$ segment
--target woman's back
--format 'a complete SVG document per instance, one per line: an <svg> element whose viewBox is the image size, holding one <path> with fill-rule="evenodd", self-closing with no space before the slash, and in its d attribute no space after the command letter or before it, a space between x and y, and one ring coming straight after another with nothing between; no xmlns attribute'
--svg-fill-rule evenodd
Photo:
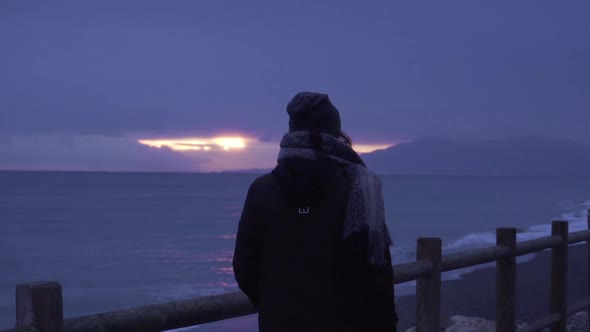
<svg viewBox="0 0 590 332"><path fill-rule="evenodd" d="M390 239L384 220L380 183L378 177L368 171L359 156L344 142L329 133L339 128L338 114L324 95L305 94L301 103L294 106L299 112L309 113L320 112L312 123L316 130L326 127L324 131L294 131L283 138L277 166L272 173L258 178L249 189L239 226L233 263L235 276L239 286L259 310L259 326L261 332L318 331L326 332L337 331L395 331L396 319L393 292L393 274L389 249ZM309 116L302 122L292 115L293 128L307 127ZM323 105L325 112L317 105Z"/></svg>

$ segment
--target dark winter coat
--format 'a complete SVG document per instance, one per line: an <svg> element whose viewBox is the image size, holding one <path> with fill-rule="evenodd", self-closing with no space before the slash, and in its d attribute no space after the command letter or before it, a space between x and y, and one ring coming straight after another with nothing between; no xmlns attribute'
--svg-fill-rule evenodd
<svg viewBox="0 0 590 332"><path fill-rule="evenodd" d="M328 332L369 332L394 331L397 320L394 303L393 274L391 263L381 267L373 267L368 262L368 236L366 231L361 231L343 240L342 235L349 190L349 182L343 166L329 160L306 160L294 158L281 161L274 171L255 180L250 187L239 224L233 263L234 273L240 289L248 296L259 312L259 332L287 332L291 331ZM387 248L386 259L392 261Z"/></svg>

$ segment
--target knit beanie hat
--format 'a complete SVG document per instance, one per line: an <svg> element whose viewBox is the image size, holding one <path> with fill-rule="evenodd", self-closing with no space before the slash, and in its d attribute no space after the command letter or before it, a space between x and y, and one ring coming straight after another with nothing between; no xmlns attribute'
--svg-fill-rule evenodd
<svg viewBox="0 0 590 332"><path fill-rule="evenodd" d="M328 95L319 93L309 92L300 92L294 96L287 106L287 112L289 115L289 132L305 130L329 134L337 137L341 129L341 122L339 112L331 102Z"/></svg>

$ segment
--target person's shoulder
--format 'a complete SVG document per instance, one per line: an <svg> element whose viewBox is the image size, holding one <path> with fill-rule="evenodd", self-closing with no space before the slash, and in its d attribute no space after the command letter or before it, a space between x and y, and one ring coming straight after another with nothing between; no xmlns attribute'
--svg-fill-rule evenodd
<svg viewBox="0 0 590 332"><path fill-rule="evenodd" d="M249 188L249 192L253 194L260 193L266 193L270 191L274 190L277 185L275 176L271 173L267 173L257 177L252 183Z"/></svg>

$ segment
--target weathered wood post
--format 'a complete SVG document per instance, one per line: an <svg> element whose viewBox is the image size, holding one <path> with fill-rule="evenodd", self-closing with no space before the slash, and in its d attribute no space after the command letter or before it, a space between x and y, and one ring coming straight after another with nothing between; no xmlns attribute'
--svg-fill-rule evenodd
<svg viewBox="0 0 590 332"><path fill-rule="evenodd" d="M552 226L552 235L562 237L562 243L556 247L551 249L551 275L550 304L551 313L556 313L561 315L560 321L552 325L551 332L565 332L567 323L567 297L568 251L568 221L553 221Z"/></svg>
<svg viewBox="0 0 590 332"><path fill-rule="evenodd" d="M42 282L38 283L30 283L17 285L16 290L16 328L23 328L32 325L45 332L61 332L63 329L63 313L62 288L60 284L56 282Z"/></svg>
<svg viewBox="0 0 590 332"><path fill-rule="evenodd" d="M440 238L419 238L417 242L417 260L429 261L432 265L432 271L426 276L422 277L417 280L417 286L416 290L417 300L416 323L416 332L429 332L440 331L440 324L441 280L442 243Z"/></svg>
<svg viewBox="0 0 590 332"><path fill-rule="evenodd" d="M516 228L498 228L496 231L496 242L497 246L505 247L509 249L509 256L503 257L496 261L496 332L512 332L516 330L515 300L516 288Z"/></svg>

